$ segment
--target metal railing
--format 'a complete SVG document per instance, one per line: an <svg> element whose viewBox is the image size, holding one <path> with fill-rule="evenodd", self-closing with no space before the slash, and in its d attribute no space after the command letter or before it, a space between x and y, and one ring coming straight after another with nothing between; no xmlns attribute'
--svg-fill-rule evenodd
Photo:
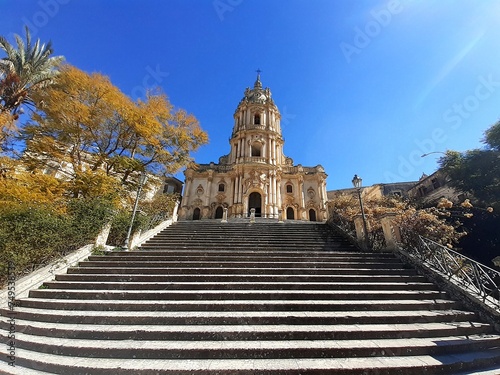
<svg viewBox="0 0 500 375"><path fill-rule="evenodd" d="M167 220L171 217L171 213L167 211L164 211L157 214L156 214L150 218L146 226L143 230L146 231L155 227L159 224Z"/></svg>
<svg viewBox="0 0 500 375"><path fill-rule="evenodd" d="M418 260L431 269L445 276L451 282L460 287L474 297L493 308L500 310L500 272L478 262L442 245L424 237L418 236L417 246L408 246L404 250L408 256Z"/></svg>

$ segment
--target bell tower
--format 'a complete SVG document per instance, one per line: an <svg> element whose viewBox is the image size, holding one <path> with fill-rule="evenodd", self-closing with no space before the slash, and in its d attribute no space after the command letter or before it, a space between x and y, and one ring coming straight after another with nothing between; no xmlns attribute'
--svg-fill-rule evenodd
<svg viewBox="0 0 500 375"><path fill-rule="evenodd" d="M273 165L280 165L283 161L283 141L281 132L280 121L281 117L278 109L271 96L271 92L269 88L263 88L260 78L260 69L258 73L253 89L247 88L234 114L234 122L232 134L230 141L231 149L229 156L229 162L236 164L255 163Z"/></svg>
<svg viewBox="0 0 500 375"><path fill-rule="evenodd" d="M225 208L229 218L247 218L254 209L257 217L293 220L305 220L322 221L326 220L326 174L322 166L308 167L293 164L293 160L283 154L284 141L280 124L281 115L271 96L270 88L263 88L260 76L261 71L257 69L257 77L253 88L247 88L234 113L232 133L229 139L230 153L219 158L219 163L197 164L196 168L188 168L185 172L186 180L180 213L180 218L189 220L220 219Z"/></svg>

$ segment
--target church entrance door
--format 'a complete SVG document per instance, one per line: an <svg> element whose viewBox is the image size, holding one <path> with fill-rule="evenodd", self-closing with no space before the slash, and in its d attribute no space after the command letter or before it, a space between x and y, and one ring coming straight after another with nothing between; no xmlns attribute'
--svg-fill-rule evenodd
<svg viewBox="0 0 500 375"><path fill-rule="evenodd" d="M193 214L193 220L200 220L201 212L199 208L195 208Z"/></svg>
<svg viewBox="0 0 500 375"><path fill-rule="evenodd" d="M261 206L262 208L262 203L261 194L256 192L254 192L250 194L248 202L249 214L250 216L250 210L251 208L255 208L255 216L258 217L262 216L262 211Z"/></svg>
<svg viewBox="0 0 500 375"><path fill-rule="evenodd" d="M309 212L309 217L310 221L316 221L316 211L314 209L310 209Z"/></svg>
<svg viewBox="0 0 500 375"><path fill-rule="evenodd" d="M296 219L294 217L294 211L292 207L288 207L286 211L286 216L288 220L292 220Z"/></svg>
<svg viewBox="0 0 500 375"><path fill-rule="evenodd" d="M218 206L215 212L215 219L222 219L223 215L223 209L220 205L219 208Z"/></svg>

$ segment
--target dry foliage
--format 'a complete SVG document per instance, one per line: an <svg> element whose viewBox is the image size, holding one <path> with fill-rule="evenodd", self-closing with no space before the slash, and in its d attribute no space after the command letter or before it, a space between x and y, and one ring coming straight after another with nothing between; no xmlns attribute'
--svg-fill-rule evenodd
<svg viewBox="0 0 500 375"><path fill-rule="evenodd" d="M396 213L395 222L402 229L403 235L403 241L410 243L415 240L415 236L418 234L431 239L446 246L454 246L465 233L457 230L461 223L450 224L446 219L450 216L449 208L452 208L444 202L440 203L441 208L437 208L418 209L408 201L398 198L390 198L386 197L380 199L363 201L365 213L371 233L375 233L381 230L380 218L383 214L390 213ZM355 216L360 214L360 207L358 197L352 194L343 194L330 200L328 204L331 218L337 222L352 222Z"/></svg>

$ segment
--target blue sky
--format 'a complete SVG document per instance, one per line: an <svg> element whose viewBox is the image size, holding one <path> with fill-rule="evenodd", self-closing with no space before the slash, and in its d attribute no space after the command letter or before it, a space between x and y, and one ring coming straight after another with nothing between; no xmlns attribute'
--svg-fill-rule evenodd
<svg viewBox="0 0 500 375"><path fill-rule="evenodd" d="M136 98L155 85L161 86L173 104L195 114L211 141L194 155L199 163L217 162L219 157L228 153L234 113L246 87L252 86L259 67L263 85L270 88L281 112L286 155L305 166L323 165L328 175L327 190L350 187L355 172L363 178L363 185L416 180L424 173L430 174L437 168L438 153L421 159L423 153L445 151L449 149L460 151L480 147L484 131L500 118L500 64L498 16L500 12L500 0L225 0L0 0L0 35L23 34L23 25L28 24L35 36L43 41L52 40L56 55L64 55L68 63L88 72L97 71L107 75L125 93Z"/></svg>

